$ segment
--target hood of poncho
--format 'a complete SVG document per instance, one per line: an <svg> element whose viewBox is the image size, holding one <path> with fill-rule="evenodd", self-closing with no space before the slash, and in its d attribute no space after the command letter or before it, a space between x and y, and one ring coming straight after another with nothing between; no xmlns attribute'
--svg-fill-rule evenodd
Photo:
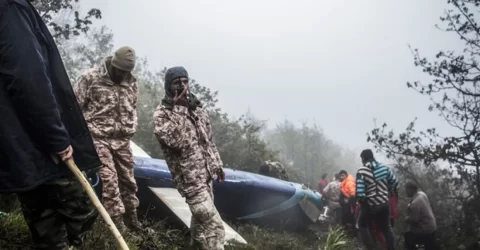
<svg viewBox="0 0 480 250"><path fill-rule="evenodd" d="M162 104L168 109L172 109L173 107L173 99L176 93L172 93L171 88L172 82L176 79L183 77L189 78L188 73L184 67L179 66L177 67L173 67L168 69L165 75L164 88L165 92L165 96L163 100L162 99ZM195 95L190 92L189 95L189 109L195 110L197 106L198 107L201 107L201 103Z"/></svg>

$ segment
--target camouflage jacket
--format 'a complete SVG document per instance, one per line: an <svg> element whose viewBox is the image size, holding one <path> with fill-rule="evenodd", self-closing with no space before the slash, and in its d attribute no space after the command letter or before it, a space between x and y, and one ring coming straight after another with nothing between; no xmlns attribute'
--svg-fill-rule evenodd
<svg viewBox="0 0 480 250"><path fill-rule="evenodd" d="M223 168L223 164L219 153L213 141L212 129L208 115L202 108L197 107L195 111L189 111L186 107L175 105L171 111L161 104L154 113L154 133L163 151L164 157L174 180L181 195L185 197L193 196L196 193L207 189L218 169Z"/></svg>
<svg viewBox="0 0 480 250"><path fill-rule="evenodd" d="M135 134L137 125L137 112L136 110L138 91L136 80L132 75L125 81L120 84L115 84L110 78L107 66L111 62L111 57L106 57L99 66L89 70L81 75L74 88L77 100L83 113L91 134L95 138L120 138L131 137Z"/></svg>
<svg viewBox="0 0 480 250"><path fill-rule="evenodd" d="M328 206L331 210L332 209L340 208L339 200L341 195L341 183L337 180L336 180L327 184L327 185L323 190L323 194L328 201Z"/></svg>

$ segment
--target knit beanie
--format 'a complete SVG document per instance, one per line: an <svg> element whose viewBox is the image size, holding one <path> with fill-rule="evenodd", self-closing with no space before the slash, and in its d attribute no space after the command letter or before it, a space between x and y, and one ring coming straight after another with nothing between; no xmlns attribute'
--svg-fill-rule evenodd
<svg viewBox="0 0 480 250"><path fill-rule="evenodd" d="M135 51L131 48L127 46L126 46L119 48L115 53L111 61L112 66L121 70L128 71L126 72L131 72L134 68L135 67L136 59Z"/></svg>
<svg viewBox="0 0 480 250"><path fill-rule="evenodd" d="M175 93L171 93L171 85L173 81L174 80L181 77L185 77L187 78L189 77L188 73L185 68L181 66L176 66L178 67L173 67L168 69L165 74L164 88L165 90L166 95L172 97L176 94Z"/></svg>

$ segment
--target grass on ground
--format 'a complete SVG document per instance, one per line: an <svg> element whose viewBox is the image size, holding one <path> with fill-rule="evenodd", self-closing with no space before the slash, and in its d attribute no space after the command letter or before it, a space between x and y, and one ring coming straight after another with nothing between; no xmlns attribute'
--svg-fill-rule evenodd
<svg viewBox="0 0 480 250"><path fill-rule="evenodd" d="M353 245L347 239L342 230L336 229L330 230L330 233L318 234L318 232L308 231L301 233L288 232L242 224L232 226L250 244L246 245L233 244L225 248L228 250L257 250L288 250L292 249L311 250L331 250L354 249ZM142 234L126 233L124 237L131 250L154 250L163 249L167 250L188 249L189 239L187 232L177 229L169 228L164 221L157 222L145 221L146 225L155 230L155 234ZM29 231L18 206L6 215L0 217L0 249L5 250L22 250L33 249ZM100 217L90 232L87 233L84 249L92 250L97 249L108 250L112 250L116 249L113 238Z"/></svg>

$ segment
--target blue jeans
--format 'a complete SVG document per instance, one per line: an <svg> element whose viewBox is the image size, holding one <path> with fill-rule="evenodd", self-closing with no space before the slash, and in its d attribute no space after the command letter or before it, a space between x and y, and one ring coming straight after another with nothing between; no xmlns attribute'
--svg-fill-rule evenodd
<svg viewBox="0 0 480 250"><path fill-rule="evenodd" d="M367 247L373 247L373 241L371 236L369 232L369 227L372 222L375 222L385 237L386 238L387 246L388 250L395 250L395 236L392 229L390 222L390 210L389 203L387 203L379 207L372 208L366 204L362 204L360 210L358 221L359 228L361 236L363 241Z"/></svg>

